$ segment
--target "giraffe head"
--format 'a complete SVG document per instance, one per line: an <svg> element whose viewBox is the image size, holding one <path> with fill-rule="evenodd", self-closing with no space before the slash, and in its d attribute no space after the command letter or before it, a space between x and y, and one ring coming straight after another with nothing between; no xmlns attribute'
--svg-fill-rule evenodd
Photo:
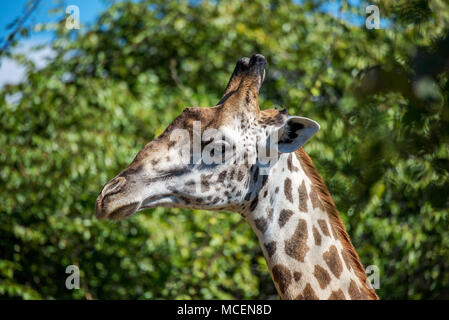
<svg viewBox="0 0 449 320"><path fill-rule="evenodd" d="M185 109L160 136L147 144L137 155L129 166L104 186L96 200L96 216L100 218L119 219L128 217L143 209L158 207L172 207L193 208L214 210L223 209L237 211L242 213L253 204L259 191L267 180L270 168L277 160L280 154L292 152L298 149L319 130L319 125L314 121L303 117L289 116L286 111L270 110L260 111L258 103L258 95L265 76L266 59L258 54L251 57L239 59L222 98L216 106L208 108L193 107Z"/></svg>

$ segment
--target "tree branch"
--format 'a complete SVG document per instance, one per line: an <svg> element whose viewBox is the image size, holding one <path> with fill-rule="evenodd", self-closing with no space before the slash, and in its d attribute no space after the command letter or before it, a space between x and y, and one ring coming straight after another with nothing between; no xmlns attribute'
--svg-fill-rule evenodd
<svg viewBox="0 0 449 320"><path fill-rule="evenodd" d="M7 50L16 35L21 29L23 25L29 17L34 10L35 12L35 10L40 2L40 0L34 0L30 2L30 5L28 5L28 8L25 13L17 22L16 26L12 32L6 37L3 44L0 49L0 54Z"/></svg>

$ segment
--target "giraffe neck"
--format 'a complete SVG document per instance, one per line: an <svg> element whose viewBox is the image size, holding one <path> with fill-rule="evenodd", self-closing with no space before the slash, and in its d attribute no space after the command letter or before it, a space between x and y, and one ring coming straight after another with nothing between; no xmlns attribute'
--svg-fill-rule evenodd
<svg viewBox="0 0 449 320"><path fill-rule="evenodd" d="M278 162L271 168L267 182L258 194L257 204L245 216L257 235L277 290L282 299L378 299L374 291L368 288L365 272L353 247L324 184L306 153L301 149L295 153L282 154Z"/></svg>

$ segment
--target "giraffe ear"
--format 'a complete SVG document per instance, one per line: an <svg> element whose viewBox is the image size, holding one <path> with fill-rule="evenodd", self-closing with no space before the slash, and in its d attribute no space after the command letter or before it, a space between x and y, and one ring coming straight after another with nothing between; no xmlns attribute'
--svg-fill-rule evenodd
<svg viewBox="0 0 449 320"><path fill-rule="evenodd" d="M294 151L298 149L304 145L320 128L319 124L313 120L304 117L294 116L290 116L286 121L282 127L278 131L278 148L279 152L284 153L289 153Z"/></svg>

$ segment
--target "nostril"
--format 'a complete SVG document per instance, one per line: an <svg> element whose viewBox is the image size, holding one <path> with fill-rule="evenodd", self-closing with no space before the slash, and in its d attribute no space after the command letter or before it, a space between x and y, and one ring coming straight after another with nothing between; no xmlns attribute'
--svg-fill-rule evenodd
<svg viewBox="0 0 449 320"><path fill-rule="evenodd" d="M103 195L105 195L113 193L113 192L117 192L126 181L127 180L123 177L117 177L110 181L104 188L102 192Z"/></svg>

